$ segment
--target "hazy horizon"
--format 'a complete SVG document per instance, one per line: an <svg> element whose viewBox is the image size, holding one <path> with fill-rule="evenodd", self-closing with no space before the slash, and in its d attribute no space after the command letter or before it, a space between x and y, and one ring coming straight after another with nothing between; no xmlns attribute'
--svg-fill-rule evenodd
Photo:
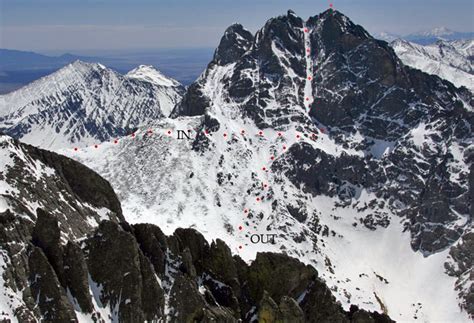
<svg viewBox="0 0 474 323"><path fill-rule="evenodd" d="M304 19L317 14L329 8L330 1L302 1L262 0L257 1L243 0L238 2L226 1L204 0L198 3L188 0L177 2L170 0L153 1L149 0L128 1L124 0L71 0L66 2L59 0L20 0L16 1L0 0L0 48L34 51L41 53L57 53L72 52L76 54L101 51L127 51L179 49L215 48L226 28L234 22L238 22L254 33L264 25L269 18L283 14L290 8ZM472 16L474 2L469 0L441 1L409 1L405 0L386 2L371 0L361 0L356 3L351 0L332 1L335 9L340 11L373 34L384 32L401 35L428 30L442 26L455 31L464 32L472 32L474 27Z"/></svg>

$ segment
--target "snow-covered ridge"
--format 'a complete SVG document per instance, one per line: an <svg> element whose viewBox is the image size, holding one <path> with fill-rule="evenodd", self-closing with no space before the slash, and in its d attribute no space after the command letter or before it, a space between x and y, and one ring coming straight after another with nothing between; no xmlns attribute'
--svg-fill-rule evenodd
<svg viewBox="0 0 474 323"><path fill-rule="evenodd" d="M391 45L404 64L421 70L429 74L436 75L451 82L458 87L464 86L474 92L474 66L471 58L474 46L474 40L448 42L440 40L433 44L424 46L400 39L391 42Z"/></svg>
<svg viewBox="0 0 474 323"><path fill-rule="evenodd" d="M474 38L474 32L460 32L451 30L445 27L436 27L431 30L423 31L407 34L402 35L383 31L376 34L377 38L390 42L394 41L396 39L401 38L405 40L423 45L429 45L434 43L439 40L450 41L464 41L469 40Z"/></svg>
<svg viewBox="0 0 474 323"><path fill-rule="evenodd" d="M471 40L461 40L451 41L450 44L454 47L462 54L466 57L471 58L471 61L474 57L474 39L469 39Z"/></svg>
<svg viewBox="0 0 474 323"><path fill-rule="evenodd" d="M136 79L144 81L149 82L156 85L170 87L178 87L182 85L179 82L171 78L166 76L159 71L151 65L141 65L136 68L128 72L125 76L129 78Z"/></svg>

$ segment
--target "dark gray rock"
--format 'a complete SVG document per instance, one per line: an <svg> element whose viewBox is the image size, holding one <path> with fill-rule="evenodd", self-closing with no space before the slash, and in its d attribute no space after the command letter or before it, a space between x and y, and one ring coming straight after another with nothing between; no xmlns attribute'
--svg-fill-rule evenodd
<svg viewBox="0 0 474 323"><path fill-rule="evenodd" d="M37 301L41 314L47 322L67 322L76 321L76 316L72 307L68 300L55 272L49 262L47 258L40 248L34 247L33 248L29 256L30 284L33 298Z"/></svg>
<svg viewBox="0 0 474 323"><path fill-rule="evenodd" d="M64 249L64 274L66 287L77 301L81 312L86 313L93 313L94 309L90 295L88 280L88 270L83 253L79 245L71 241L69 241Z"/></svg>
<svg viewBox="0 0 474 323"><path fill-rule="evenodd" d="M149 260L143 255L133 235L123 230L118 224L108 221L103 221L97 231L86 243L86 258L91 278L96 284L100 284L103 289L100 296L102 303L118 309L118 316L121 321L134 322L140 322L146 320L157 320L163 317L164 305L164 293L155 277L155 273ZM103 270L112 266L111 270Z"/></svg>

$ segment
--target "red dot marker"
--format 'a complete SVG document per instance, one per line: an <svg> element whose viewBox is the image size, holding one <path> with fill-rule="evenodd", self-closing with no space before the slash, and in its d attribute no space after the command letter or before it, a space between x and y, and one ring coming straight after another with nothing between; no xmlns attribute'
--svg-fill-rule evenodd
<svg viewBox="0 0 474 323"><path fill-rule="evenodd" d="M241 130L241 133L242 135L245 134L245 130Z"/></svg>
<svg viewBox="0 0 474 323"><path fill-rule="evenodd" d="M75 146L74 151L78 151L78 148L76 147Z"/></svg>
<svg viewBox="0 0 474 323"><path fill-rule="evenodd" d="M263 132L261 131L259 131L259 135L262 136L263 136Z"/></svg>
<svg viewBox="0 0 474 323"><path fill-rule="evenodd" d="M283 150L286 150L288 148L285 146L283 146Z"/></svg>
<svg viewBox="0 0 474 323"><path fill-rule="evenodd" d="M148 131L148 134L152 134L152 130L150 128Z"/></svg>
<svg viewBox="0 0 474 323"><path fill-rule="evenodd" d="M118 142L118 140L116 138L114 141L114 144L117 144Z"/></svg>
<svg viewBox="0 0 474 323"><path fill-rule="evenodd" d="M276 157L272 156L269 158L273 161L275 158Z"/></svg>
<svg viewBox="0 0 474 323"><path fill-rule="evenodd" d="M299 139L300 137L299 133L298 135L297 133L296 138Z"/></svg>
<svg viewBox="0 0 474 323"><path fill-rule="evenodd" d="M267 184L263 184L263 187L266 188L269 186Z"/></svg>
<svg viewBox="0 0 474 323"><path fill-rule="evenodd" d="M98 147L97 143L96 145L94 145L95 148L99 148Z"/></svg>
<svg viewBox="0 0 474 323"><path fill-rule="evenodd" d="M329 6L332 8L333 6L332 2Z"/></svg>
<svg viewBox="0 0 474 323"><path fill-rule="evenodd" d="M281 131L280 133L279 131L278 136L281 137L282 135Z"/></svg>
<svg viewBox="0 0 474 323"><path fill-rule="evenodd" d="M309 101L309 97L306 97L306 101Z"/></svg>
<svg viewBox="0 0 474 323"><path fill-rule="evenodd" d="M227 134L225 133L222 135L225 137L227 137Z"/></svg>
<svg viewBox="0 0 474 323"><path fill-rule="evenodd" d="M312 78L311 76L310 76L308 76L308 80L310 80L311 82Z"/></svg>
<svg viewBox="0 0 474 323"><path fill-rule="evenodd" d="M310 49L308 47L306 50L307 53L310 53Z"/></svg>
<svg viewBox="0 0 474 323"><path fill-rule="evenodd" d="M169 129L167 132L168 135L171 135L171 131Z"/></svg>
<svg viewBox="0 0 474 323"><path fill-rule="evenodd" d="M306 29L305 27L304 32L307 33L308 31L307 27Z"/></svg>
<svg viewBox="0 0 474 323"><path fill-rule="evenodd" d="M242 230L244 228L241 226L239 226L239 230Z"/></svg>
<svg viewBox="0 0 474 323"><path fill-rule="evenodd" d="M134 137L135 137L135 133L132 133L131 136Z"/></svg>
<svg viewBox="0 0 474 323"><path fill-rule="evenodd" d="M266 167L262 167L262 170L265 171L266 171Z"/></svg>
<svg viewBox="0 0 474 323"><path fill-rule="evenodd" d="M258 196L256 199L257 202L261 200L260 199Z"/></svg>
<svg viewBox="0 0 474 323"><path fill-rule="evenodd" d="M209 132L207 129L204 131L206 135L210 133Z"/></svg>
<svg viewBox="0 0 474 323"><path fill-rule="evenodd" d="M239 246L239 249L242 249L242 246Z"/></svg>
<svg viewBox="0 0 474 323"><path fill-rule="evenodd" d="M248 210L246 209L244 209L244 213L248 213Z"/></svg>

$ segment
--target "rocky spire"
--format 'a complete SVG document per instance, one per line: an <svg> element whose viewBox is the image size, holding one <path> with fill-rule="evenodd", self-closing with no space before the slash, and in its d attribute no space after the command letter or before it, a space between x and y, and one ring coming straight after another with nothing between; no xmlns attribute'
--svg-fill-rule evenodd
<svg viewBox="0 0 474 323"><path fill-rule="evenodd" d="M243 55L250 47L253 41L253 35L240 24L236 23L227 28L221 40L219 45L215 52L213 61L219 65L225 65L235 61Z"/></svg>

